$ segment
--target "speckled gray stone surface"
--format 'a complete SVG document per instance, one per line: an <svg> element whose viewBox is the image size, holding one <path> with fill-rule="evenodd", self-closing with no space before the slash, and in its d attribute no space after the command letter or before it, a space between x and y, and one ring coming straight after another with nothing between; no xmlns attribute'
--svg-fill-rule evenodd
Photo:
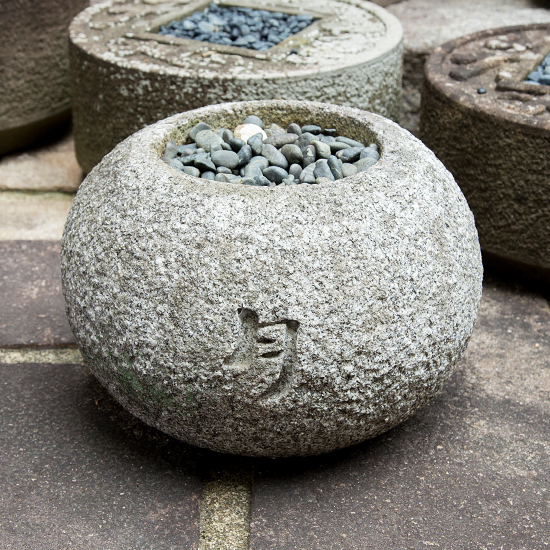
<svg viewBox="0 0 550 550"><path fill-rule="evenodd" d="M464 353L476 316L481 293L482 266L474 219L459 188L444 167L422 143L395 124L376 115L349 108L305 102L267 101L215 105L169 118L132 135L107 156L82 183L67 221L62 242L62 277L69 321L88 367L126 408L149 424L196 445L236 454L278 456L318 454L350 445L384 432L410 416L438 391ZM180 142L199 120L232 128L250 114L258 114L266 124L315 123L357 140L373 140L380 146L381 160L366 172L332 183L264 188L205 181L172 170L159 159L168 139Z"/></svg>

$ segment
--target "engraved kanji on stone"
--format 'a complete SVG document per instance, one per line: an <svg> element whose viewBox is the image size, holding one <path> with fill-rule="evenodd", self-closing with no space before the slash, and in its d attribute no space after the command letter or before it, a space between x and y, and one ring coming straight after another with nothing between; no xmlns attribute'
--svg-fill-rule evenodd
<svg viewBox="0 0 550 550"><path fill-rule="evenodd" d="M272 370L274 361L278 362L279 375L270 387L262 394L262 399L270 399L279 397L290 389L292 382L296 357L296 350L297 334L300 323L294 320L284 320L266 323L260 323L257 313L247 308L240 308L238 312L239 320L239 336L233 353L224 362L225 366L240 370L249 370L256 362L268 370Z"/></svg>

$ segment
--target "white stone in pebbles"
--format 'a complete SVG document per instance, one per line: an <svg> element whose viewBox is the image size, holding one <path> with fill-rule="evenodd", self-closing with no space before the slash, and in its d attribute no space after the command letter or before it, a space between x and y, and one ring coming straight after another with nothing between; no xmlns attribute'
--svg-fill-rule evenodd
<svg viewBox="0 0 550 550"><path fill-rule="evenodd" d="M250 137L256 134L261 134L264 141L267 137L267 135L261 127L255 124L248 123L239 125L235 128L234 133L235 138L241 139L246 143Z"/></svg>

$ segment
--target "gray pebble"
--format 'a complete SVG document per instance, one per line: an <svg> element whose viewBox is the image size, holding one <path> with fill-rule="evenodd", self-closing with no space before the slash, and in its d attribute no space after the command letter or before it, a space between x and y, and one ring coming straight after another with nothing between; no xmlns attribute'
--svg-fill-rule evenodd
<svg viewBox="0 0 550 550"><path fill-rule="evenodd" d="M351 146L342 142L334 141L329 144L331 151L332 155L339 151L348 148L352 147Z"/></svg>
<svg viewBox="0 0 550 550"><path fill-rule="evenodd" d="M360 158L360 154L367 148L363 147L350 147L337 152L335 156L345 163L349 163L354 162Z"/></svg>
<svg viewBox="0 0 550 550"><path fill-rule="evenodd" d="M281 152L272 145L264 144L262 148L262 154L269 162L273 166L282 168L286 170L290 166L287 160Z"/></svg>
<svg viewBox="0 0 550 550"><path fill-rule="evenodd" d="M354 163L358 170L358 172L362 172L365 171L372 166L377 163L376 159L370 157L366 157L362 159L361 159Z"/></svg>
<svg viewBox="0 0 550 550"><path fill-rule="evenodd" d="M194 164L197 159L203 158L208 158L208 155L205 153L201 154L194 154L180 157L180 162L184 165L194 165Z"/></svg>
<svg viewBox="0 0 550 550"><path fill-rule="evenodd" d="M223 182L225 183L229 183L230 181L226 174L219 173L214 177L215 181Z"/></svg>
<svg viewBox="0 0 550 550"><path fill-rule="evenodd" d="M286 178L283 179L282 184L283 185L292 185L296 184L295 177L289 174Z"/></svg>
<svg viewBox="0 0 550 550"><path fill-rule="evenodd" d="M221 137L213 131L209 130L200 130L196 135L195 141L199 147L207 151L210 151L213 145L218 145L221 150L221 145L223 141Z"/></svg>
<svg viewBox="0 0 550 550"><path fill-rule="evenodd" d="M280 150L282 154L283 154L290 164L300 164L303 160L303 155L301 149L297 145L291 144L287 144L282 146Z"/></svg>
<svg viewBox="0 0 550 550"><path fill-rule="evenodd" d="M337 138L336 136L336 141L342 142L348 144L352 147L365 147L364 144L358 141L342 136L338 136Z"/></svg>
<svg viewBox="0 0 550 550"><path fill-rule="evenodd" d="M330 145L331 143L335 143L335 138L331 136L326 136L321 134L316 137L317 140Z"/></svg>
<svg viewBox="0 0 550 550"><path fill-rule="evenodd" d="M309 170L310 169L304 169L300 175L299 179L300 183L303 183L314 184L316 179L313 173L313 169ZM309 165L312 166L314 165Z"/></svg>
<svg viewBox="0 0 550 550"><path fill-rule="evenodd" d="M316 162L315 168L313 171L313 175L317 178L327 178L334 182L335 179L328 165L328 161L325 159L321 159Z"/></svg>
<svg viewBox="0 0 550 550"><path fill-rule="evenodd" d="M252 136L247 140L247 144L250 145L251 148L254 155L261 155L263 144L263 137L261 133L257 133Z"/></svg>
<svg viewBox="0 0 550 550"><path fill-rule="evenodd" d="M287 129L287 133L290 133L297 134L299 137L302 133L301 127L297 124L295 123L291 123L288 127Z"/></svg>
<svg viewBox="0 0 550 550"><path fill-rule="evenodd" d="M184 167L184 166L180 160L173 158L163 157L164 162L169 166L177 170L182 171Z"/></svg>
<svg viewBox="0 0 550 550"><path fill-rule="evenodd" d="M314 125L304 125L306 126L302 126L301 131L302 129L302 133L310 133L316 135L320 133L321 133L322 129L320 126Z"/></svg>
<svg viewBox="0 0 550 550"><path fill-rule="evenodd" d="M330 157L331 153L330 146L327 144L320 141L315 140L311 143L315 148L317 158L326 159Z"/></svg>
<svg viewBox="0 0 550 550"><path fill-rule="evenodd" d="M343 163L342 165L342 169L343 177L349 177L355 175L358 171L357 167L352 164L348 163Z"/></svg>
<svg viewBox="0 0 550 550"><path fill-rule="evenodd" d="M248 178L254 178L262 175L264 170L267 166L262 167L259 163L252 163L254 164L249 164L244 167L243 177L244 176Z"/></svg>
<svg viewBox="0 0 550 550"><path fill-rule="evenodd" d="M168 158L175 158L178 152L178 148L175 142L173 141L168 141L165 148L164 156Z"/></svg>
<svg viewBox="0 0 550 550"><path fill-rule="evenodd" d="M256 185L255 180L254 178L249 177L246 177L242 178L242 184L247 185Z"/></svg>
<svg viewBox="0 0 550 550"><path fill-rule="evenodd" d="M315 138L314 134L308 133L303 133L298 139L295 143L297 146L301 148L302 152L304 152L307 146L309 146Z"/></svg>
<svg viewBox="0 0 550 550"><path fill-rule="evenodd" d="M342 162L334 156L332 155L328 160L328 166L335 180L338 180L343 178L342 166Z"/></svg>
<svg viewBox="0 0 550 550"><path fill-rule="evenodd" d="M211 130L212 127L208 124L203 122L200 122L190 130L189 134L189 138L194 141L196 140L196 136L200 131L207 130Z"/></svg>
<svg viewBox="0 0 550 550"><path fill-rule="evenodd" d="M252 157L252 150L250 146L248 145L244 145L240 150L238 153L238 167L243 167L249 163Z"/></svg>
<svg viewBox="0 0 550 550"><path fill-rule="evenodd" d="M267 178L261 174L259 175L254 177L255 184L258 186L269 186L272 182Z"/></svg>
<svg viewBox="0 0 550 550"><path fill-rule="evenodd" d="M230 139L229 144L230 145L234 152L238 153L238 152L245 144L246 143L242 140L234 137Z"/></svg>
<svg viewBox="0 0 550 550"><path fill-rule="evenodd" d="M292 144L296 142L299 136L296 134L282 133L284 134L272 134L272 136L264 140L264 144L268 144L272 145L277 148L281 148L283 146L288 144Z"/></svg>
<svg viewBox="0 0 550 550"><path fill-rule="evenodd" d="M375 143L371 143L368 147L373 149L377 151L378 151L378 145Z"/></svg>
<svg viewBox="0 0 550 550"><path fill-rule="evenodd" d="M304 155L303 166L304 168L314 163L315 163L317 157L316 156L316 150L314 146L310 145L306 147Z"/></svg>
<svg viewBox="0 0 550 550"><path fill-rule="evenodd" d="M314 180L316 184L329 183L334 180L331 179L326 177L318 177Z"/></svg>
<svg viewBox="0 0 550 550"><path fill-rule="evenodd" d="M228 143L224 142L222 144L222 149L227 151L231 151L232 149L230 145Z"/></svg>
<svg viewBox="0 0 550 550"><path fill-rule="evenodd" d="M220 151L216 151L211 154L211 159L213 163L217 166L224 166L232 170L236 168L239 164L239 158L238 154L232 151L226 151L222 150Z"/></svg>
<svg viewBox="0 0 550 550"><path fill-rule="evenodd" d="M370 157L376 159L374 160L379 160L380 157L378 152L374 149L369 147L366 147L361 153L359 158L361 159L366 157Z"/></svg>
<svg viewBox="0 0 550 550"><path fill-rule="evenodd" d="M288 172L284 169L278 166L270 166L263 171L263 175L269 180L277 184L279 184L288 176Z"/></svg>
<svg viewBox="0 0 550 550"><path fill-rule="evenodd" d="M250 115L244 120L244 124L254 124L258 126L263 129L263 122L258 116L254 115Z"/></svg>
<svg viewBox="0 0 550 550"><path fill-rule="evenodd" d="M279 134L284 134L286 133L284 129L278 125L274 123L269 126L270 127L266 130L266 134L269 136L273 136Z"/></svg>
<svg viewBox="0 0 550 550"><path fill-rule="evenodd" d="M216 168L214 164L209 158L205 157L200 157L202 158L197 158L194 163L195 167L198 168L201 172L206 171L216 171Z"/></svg>
<svg viewBox="0 0 550 550"><path fill-rule="evenodd" d="M298 164L292 164L289 169L289 174L293 175L295 179L299 179L300 175L302 171L302 167Z"/></svg>
<svg viewBox="0 0 550 550"><path fill-rule="evenodd" d="M215 173L210 171L206 171L201 174L201 178L208 180L214 180L216 175Z"/></svg>
<svg viewBox="0 0 550 550"><path fill-rule="evenodd" d="M184 166L182 171L186 174L192 176L196 177L200 177L201 173L196 167L188 166Z"/></svg>
<svg viewBox="0 0 550 550"><path fill-rule="evenodd" d="M230 140L235 137L232 131L228 129L223 129L222 135L221 136L225 143L230 144Z"/></svg>
<svg viewBox="0 0 550 550"><path fill-rule="evenodd" d="M258 164L261 166L262 170L268 167L269 163L268 159L263 156L256 156L251 159L250 164Z"/></svg>
<svg viewBox="0 0 550 550"><path fill-rule="evenodd" d="M223 166L218 166L217 169L217 173L232 174L233 174L232 170L230 168Z"/></svg>
<svg viewBox="0 0 550 550"><path fill-rule="evenodd" d="M197 144L196 143L192 143L190 144L178 146L177 151L179 155L186 156L195 152L197 148Z"/></svg>

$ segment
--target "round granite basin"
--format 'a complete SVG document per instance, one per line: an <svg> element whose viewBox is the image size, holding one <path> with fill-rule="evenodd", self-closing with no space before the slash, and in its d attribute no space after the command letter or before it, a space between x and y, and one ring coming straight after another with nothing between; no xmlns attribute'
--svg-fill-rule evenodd
<svg viewBox="0 0 550 550"><path fill-rule="evenodd" d="M0 1L0 155L28 146L68 121L70 117L70 93L68 47L68 27L72 18L90 3L86 0L70 0L63 2L52 2L45 0Z"/></svg>
<svg viewBox="0 0 550 550"><path fill-rule="evenodd" d="M391 121L374 114L350 108L310 102L260 101L210 106L167 118L129 137L104 158L82 183L67 221L62 242L62 279L69 321L87 366L124 407L152 426L192 444L223 452L255 456L312 455L332 451L376 436L405 420L437 393L460 360L471 335L481 295L482 267L474 219L462 194L449 172L420 141ZM316 124L357 140L378 143L381 159L367 171L337 181L311 185L259 187L204 180L175 171L160 160L168 140L184 143L191 128L201 120L215 127L233 127L253 113L267 124Z"/></svg>
<svg viewBox="0 0 550 550"><path fill-rule="evenodd" d="M335 0L258 0L252 3L241 1L230 4L283 13L310 14L316 18L314 23L266 51L257 51L244 47L228 46L158 34L159 28L174 19L181 19L208 6L208 2L183 3L175 0L153 4L145 0L91 6L74 19L70 28L71 77L75 100L73 114L76 156L85 173L119 142L138 130L170 115L208 105L232 101L278 99L311 100L338 104L369 110L397 121L400 112L402 69L402 27L398 20L381 7L369 2L351 3Z"/></svg>

